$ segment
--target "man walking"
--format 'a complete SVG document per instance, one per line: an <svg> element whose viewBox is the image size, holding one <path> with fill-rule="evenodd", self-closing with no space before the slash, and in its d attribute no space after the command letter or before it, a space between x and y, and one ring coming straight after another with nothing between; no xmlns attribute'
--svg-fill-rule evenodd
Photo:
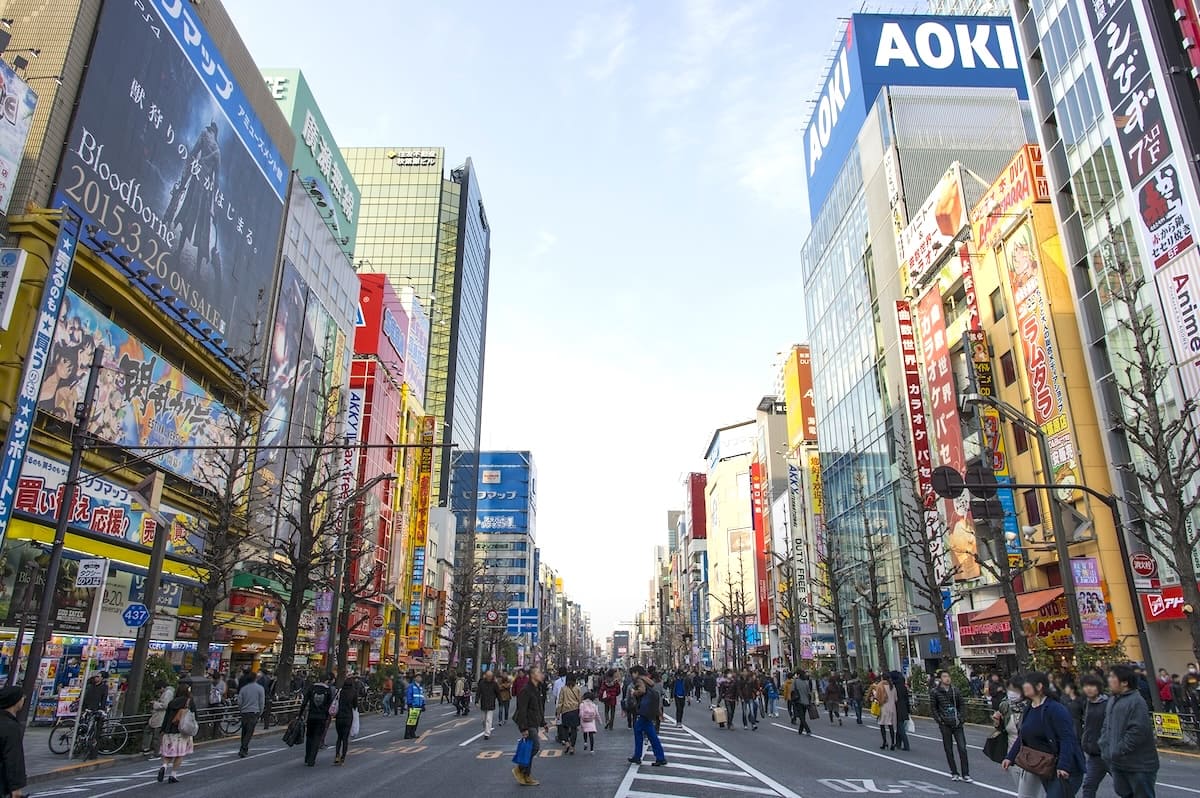
<svg viewBox="0 0 1200 798"><path fill-rule="evenodd" d="M930 694L931 710L934 719L938 724L952 780L971 782L964 729L965 713L965 703L962 694L953 686L950 673L945 669L938 672L938 684ZM961 775L954 759L954 746L958 748L959 761L961 765Z"/></svg>
<svg viewBox="0 0 1200 798"><path fill-rule="evenodd" d="M304 697L299 715L306 719L305 755L305 766L314 767L329 720L329 708L334 694L330 685L333 681L333 674L330 673L309 687Z"/></svg>
<svg viewBox="0 0 1200 798"><path fill-rule="evenodd" d="M489 740L492 733L496 707L499 700L500 690L493 671L489 670L484 673L477 686L477 701L481 710L484 740Z"/></svg>
<svg viewBox="0 0 1200 798"><path fill-rule="evenodd" d="M23 744L23 728L17 717L24 705L22 688L14 686L0 689L0 795L20 798L24 795L22 791L27 782Z"/></svg>
<svg viewBox="0 0 1200 798"><path fill-rule="evenodd" d="M265 707L266 694L263 685L258 681L251 678L244 681L238 692L237 698L241 717L241 742L238 758L245 758L248 754L250 742L259 717L263 714Z"/></svg>
<svg viewBox="0 0 1200 798"><path fill-rule="evenodd" d="M795 710L798 726L798 735L814 735L808 722L809 718L808 708L816 699L813 682L805 672L799 671L792 682L792 690L791 699L795 706Z"/></svg>
<svg viewBox="0 0 1200 798"><path fill-rule="evenodd" d="M632 681L631 692L637 702L637 716L634 723L635 744L633 756L627 761L633 764L641 764L643 752L643 736L648 737L655 756L654 766L663 766L667 764L664 751L655 726L656 721L660 721L662 713L662 697L658 689L643 667L639 665L631 669Z"/></svg>
<svg viewBox="0 0 1200 798"><path fill-rule="evenodd" d="M748 669L744 667L736 683L737 695L741 702L743 727L745 729L749 727L756 731L758 727L758 683Z"/></svg>
<svg viewBox="0 0 1200 798"><path fill-rule="evenodd" d="M541 668L535 666L530 670L528 679L517 696L516 707L513 717L522 737L532 741L532 758L536 759L540 749L539 730L548 730L544 715L545 702L541 688L544 677ZM536 786L540 783L532 778L531 764L513 767L512 772L518 784L526 786Z"/></svg>
<svg viewBox="0 0 1200 798"><path fill-rule="evenodd" d="M1113 778L1114 791L1122 798L1154 798L1159 761L1153 725L1149 709L1137 686L1137 677L1132 668L1126 665L1114 665L1109 672L1108 681L1112 697L1108 702L1099 741L1100 754Z"/></svg>

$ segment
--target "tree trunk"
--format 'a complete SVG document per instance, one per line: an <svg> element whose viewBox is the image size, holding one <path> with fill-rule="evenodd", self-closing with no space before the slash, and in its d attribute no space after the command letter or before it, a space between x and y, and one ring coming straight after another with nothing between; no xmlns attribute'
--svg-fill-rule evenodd
<svg viewBox="0 0 1200 798"><path fill-rule="evenodd" d="M988 523L990 545L999 573L999 582L1009 615L1010 627L1019 668L1026 668L1032 663L1028 644L1022 624L1022 618L1018 600L1013 584L1013 574L1009 564L1002 528L997 524Z"/></svg>
<svg viewBox="0 0 1200 798"><path fill-rule="evenodd" d="M1194 610L1186 619L1192 640L1193 654L1197 662L1200 662L1200 588L1197 584L1197 577L1192 558L1192 553L1187 546L1187 528L1185 525L1183 532L1175 535L1173 548L1175 556L1174 568L1180 579L1183 598L1186 605L1190 605Z"/></svg>
<svg viewBox="0 0 1200 798"><path fill-rule="evenodd" d="M201 598L201 614L199 626L197 632L197 648L192 661L191 674L195 676L203 676L207 671L207 665L215 628L215 611L220 602L219 594L213 592L211 584L202 589L204 593Z"/></svg>
<svg viewBox="0 0 1200 798"><path fill-rule="evenodd" d="M294 668L294 656L299 633L300 614L303 609L295 609L290 598L286 604L284 622L281 632L281 649L276 674L276 694L286 694L290 692L292 672Z"/></svg>
<svg viewBox="0 0 1200 798"><path fill-rule="evenodd" d="M886 645L886 639L881 618L877 616L871 618L879 665L882 673L888 671L888 659Z"/></svg>

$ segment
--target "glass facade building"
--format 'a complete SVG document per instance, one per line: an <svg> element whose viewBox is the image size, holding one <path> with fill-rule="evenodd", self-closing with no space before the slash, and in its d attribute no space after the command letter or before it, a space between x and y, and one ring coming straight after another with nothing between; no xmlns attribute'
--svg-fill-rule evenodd
<svg viewBox="0 0 1200 798"><path fill-rule="evenodd" d="M345 148L341 152L361 192L356 258L358 269L388 274L398 286L411 286L431 316L425 411L439 419L438 443L455 443L462 452L479 450L490 248L490 232L472 160L445 173L445 152L440 148ZM448 506L451 475L451 462L441 449L435 450L434 504ZM471 532L459 526L459 533Z"/></svg>

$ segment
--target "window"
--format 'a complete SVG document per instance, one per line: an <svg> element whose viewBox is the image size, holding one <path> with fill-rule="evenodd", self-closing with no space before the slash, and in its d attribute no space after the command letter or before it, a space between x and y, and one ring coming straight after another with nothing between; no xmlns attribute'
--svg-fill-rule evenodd
<svg viewBox="0 0 1200 798"><path fill-rule="evenodd" d="M1027 523L1032 526L1041 524L1042 520L1041 509L1038 495L1036 490L1028 490L1023 492L1023 499L1025 506Z"/></svg>
<svg viewBox="0 0 1200 798"><path fill-rule="evenodd" d="M1004 318L1006 314L1001 288L997 288L990 293L990 300L993 316L993 320L997 322Z"/></svg>
<svg viewBox="0 0 1200 798"><path fill-rule="evenodd" d="M1018 454L1025 454L1029 449L1028 436L1024 429L1018 426L1013 426L1014 440L1015 449Z"/></svg>
<svg viewBox="0 0 1200 798"><path fill-rule="evenodd" d="M1012 351L1011 349L1000 356L1000 363L1005 386L1011 386L1016 380L1016 374L1015 363Z"/></svg>

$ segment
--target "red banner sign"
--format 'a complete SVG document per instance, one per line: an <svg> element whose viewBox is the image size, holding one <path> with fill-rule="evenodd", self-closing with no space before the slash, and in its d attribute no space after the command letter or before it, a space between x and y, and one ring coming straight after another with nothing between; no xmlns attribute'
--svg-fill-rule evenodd
<svg viewBox="0 0 1200 798"><path fill-rule="evenodd" d="M750 469L752 513L755 553L756 594L758 610L758 623L764 626L770 624L770 594L766 542L767 512L765 491L764 464L755 459Z"/></svg>

